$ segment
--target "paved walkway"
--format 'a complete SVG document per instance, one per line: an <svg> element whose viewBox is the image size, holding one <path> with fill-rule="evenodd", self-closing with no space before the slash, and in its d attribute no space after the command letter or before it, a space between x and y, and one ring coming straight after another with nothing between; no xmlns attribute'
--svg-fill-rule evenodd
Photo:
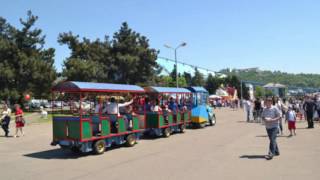
<svg viewBox="0 0 320 180"><path fill-rule="evenodd" d="M167 139L163 138L152 140L143 140L136 146L132 148L114 148L99 156L91 155L75 155L50 146L52 132L50 123L30 125L26 127L26 136L21 138L8 138L0 137L0 179L42 180L59 179L106 179L110 180L117 179L121 180L125 179L136 180L148 179L181 180L195 179L242 180L254 179L265 180L293 180L297 179L320 180L319 166L320 162L320 144L318 139L320 135L319 123L316 123L316 128L311 130L305 129L306 123L298 123L297 137L289 138L285 136L278 138L281 156L267 162L263 157L267 151L268 140L263 125L244 122L244 113L240 111L232 111L228 109L217 110L218 123L216 127L209 127L197 130L189 130L184 134L176 134Z"/></svg>

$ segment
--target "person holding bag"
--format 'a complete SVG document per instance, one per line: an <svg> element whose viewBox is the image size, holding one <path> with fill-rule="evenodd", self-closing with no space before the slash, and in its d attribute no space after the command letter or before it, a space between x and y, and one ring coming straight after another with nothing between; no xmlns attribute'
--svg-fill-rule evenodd
<svg viewBox="0 0 320 180"><path fill-rule="evenodd" d="M16 104L15 107L16 112L15 113L16 119L15 124L16 122L16 132L14 136L15 137L19 137L18 135L19 129L21 133L21 136L24 136L24 133L23 128L25 124L25 121L23 117L23 112L21 108L20 109L20 105Z"/></svg>
<svg viewBox="0 0 320 180"><path fill-rule="evenodd" d="M5 104L3 109L0 123L2 128L3 129L5 133L5 137L8 137L9 131L9 126L11 118L10 116L11 114L11 109Z"/></svg>

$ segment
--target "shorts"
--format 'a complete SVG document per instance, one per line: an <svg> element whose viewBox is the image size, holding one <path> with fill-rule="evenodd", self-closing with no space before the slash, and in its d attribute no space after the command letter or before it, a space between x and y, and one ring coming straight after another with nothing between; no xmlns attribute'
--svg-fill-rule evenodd
<svg viewBox="0 0 320 180"><path fill-rule="evenodd" d="M296 127L295 123L297 122L294 121L288 121L288 128L289 130L293 130L294 129L295 131Z"/></svg>
<svg viewBox="0 0 320 180"><path fill-rule="evenodd" d="M17 121L16 124L16 128L20 128L24 127L24 123L21 121Z"/></svg>

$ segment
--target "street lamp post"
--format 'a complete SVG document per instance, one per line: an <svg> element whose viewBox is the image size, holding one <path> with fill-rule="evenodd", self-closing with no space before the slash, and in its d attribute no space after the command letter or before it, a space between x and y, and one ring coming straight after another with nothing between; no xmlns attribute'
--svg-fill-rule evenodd
<svg viewBox="0 0 320 180"><path fill-rule="evenodd" d="M174 48L170 46L165 44L164 46L167 48L174 50L175 61L176 73L176 85L177 89L179 87L178 82L178 68L177 53L177 49L180 49L178 48L183 47L187 45L185 42L182 42L182 43L175 48Z"/></svg>

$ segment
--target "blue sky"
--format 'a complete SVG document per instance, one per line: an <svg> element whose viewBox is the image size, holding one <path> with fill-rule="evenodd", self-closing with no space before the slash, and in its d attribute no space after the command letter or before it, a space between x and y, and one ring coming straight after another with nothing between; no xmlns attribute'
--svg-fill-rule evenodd
<svg viewBox="0 0 320 180"><path fill-rule="evenodd" d="M175 46L184 41L188 45L178 50L178 59L187 63L202 66L216 71L225 68L242 68L257 67L268 70L278 70L296 73L319 73L320 61L320 1L316 0L212 0L160 0L156 1L146 0L92 0L88 1L70 0L56 0L52 1L36 0L1 0L0 15L14 25L19 26L19 17L25 18L28 9L40 17L35 27L41 28L46 36L47 47L52 47L56 49L55 66L60 71L63 60L70 54L68 48L57 43L58 33L70 31L81 36L93 39L102 38L106 35L110 36L119 29L122 22L127 21L130 27L149 38L151 47L160 50L159 56L170 58L174 58L172 50L164 48L164 44Z"/></svg>

